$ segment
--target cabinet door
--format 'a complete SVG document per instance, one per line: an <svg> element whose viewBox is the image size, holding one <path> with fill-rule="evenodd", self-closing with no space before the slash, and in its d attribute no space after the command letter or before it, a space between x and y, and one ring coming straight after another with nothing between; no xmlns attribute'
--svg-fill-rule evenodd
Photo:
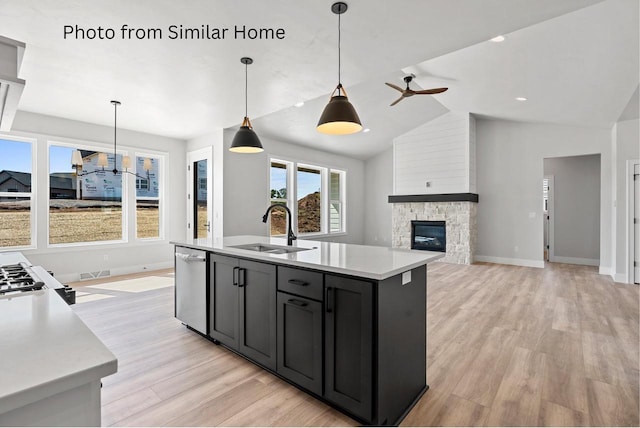
<svg viewBox="0 0 640 428"><path fill-rule="evenodd" d="M245 260L239 260L238 284L240 299L240 314L239 318L240 340L238 350L243 354L270 369L276 370L276 267L273 265Z"/></svg>
<svg viewBox="0 0 640 428"><path fill-rule="evenodd" d="M373 284L369 282L325 274L325 397L355 415L367 421L371 421L372 414L373 332L372 306Z"/></svg>
<svg viewBox="0 0 640 428"><path fill-rule="evenodd" d="M239 342L238 317L238 293L237 280L239 275L238 260L234 258L211 254L210 259L210 321L209 336L217 340L234 349L238 349Z"/></svg>
<svg viewBox="0 0 640 428"><path fill-rule="evenodd" d="M277 314L277 372L293 382L319 395L322 393L322 303L278 291L277 296L278 309Z"/></svg>

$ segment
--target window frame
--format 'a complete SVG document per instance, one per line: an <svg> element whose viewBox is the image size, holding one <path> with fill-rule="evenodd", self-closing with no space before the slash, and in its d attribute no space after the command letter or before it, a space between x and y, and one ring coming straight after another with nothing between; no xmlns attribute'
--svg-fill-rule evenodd
<svg viewBox="0 0 640 428"><path fill-rule="evenodd" d="M133 191L133 204L134 208L133 223L134 224L133 231L134 240L144 242L157 241L161 241L165 240L165 199L164 195L165 187L165 164L166 154L162 154L158 152L139 151L135 151L132 157L135 163L134 173L138 174L137 167L137 158L140 157L144 158L145 157L156 159L158 160L159 188L158 197L146 197L138 198L135 185ZM137 220L137 200L158 200L159 229L158 237L154 237L142 238L138 237ZM136 176L135 182L137 182L138 177Z"/></svg>
<svg viewBox="0 0 640 428"><path fill-rule="evenodd" d="M111 240L74 242L54 244L50 243L50 206L51 202L50 175L51 160L50 158L51 146L65 147L80 150L89 150L99 152L111 153L109 146L85 141L77 141L71 142L53 138L47 138L46 161L47 180L46 193L46 248L68 248L86 246L121 244L129 242L128 235L128 218L129 206L128 202L129 184L129 174L123 175L121 186L121 214L122 218L121 227L121 239ZM126 156L130 152L121 148L117 150L116 155Z"/></svg>
<svg viewBox="0 0 640 428"><path fill-rule="evenodd" d="M280 163L286 165L287 185L287 195L286 202L292 214L292 224L295 234L301 238L305 238L339 236L347 234L346 219L346 177L348 172L346 168L331 166L315 162L309 162L301 160L297 160L277 155L269 155L267 158L269 174L269 179L267 182L267 201L270 205L272 200L270 196L271 184L270 175L272 163ZM298 167L308 168L320 171L321 179L321 187L320 191L321 201L321 232L298 233L298 229L297 178ZM340 174L340 200L342 208L341 217L341 230L332 232L330 224L330 175L332 172ZM272 235L268 229L269 236L278 237L283 237L286 235Z"/></svg>
<svg viewBox="0 0 640 428"><path fill-rule="evenodd" d="M15 251L37 249L37 208L35 205L34 195L37 195L37 184L38 180L37 167L37 138L32 138L12 135L8 133L0 133L0 139L30 144L31 166L31 188L30 192L0 192L0 197L4 197L29 198L30 206L30 245L4 246L0 246L0 252L9 251Z"/></svg>

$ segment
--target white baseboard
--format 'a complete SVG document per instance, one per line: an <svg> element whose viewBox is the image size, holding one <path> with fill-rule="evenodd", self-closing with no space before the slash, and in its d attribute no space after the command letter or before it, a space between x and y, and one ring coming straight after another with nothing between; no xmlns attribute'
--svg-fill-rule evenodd
<svg viewBox="0 0 640 428"><path fill-rule="evenodd" d="M538 260L508 258L488 256L476 255L474 260L478 262L483 262L503 264L530 267L540 268L544 268L544 261Z"/></svg>
<svg viewBox="0 0 640 428"><path fill-rule="evenodd" d="M613 279L615 273L613 269L613 268L605 266L599 266L599 274L604 275L608 275L612 277Z"/></svg>
<svg viewBox="0 0 640 428"><path fill-rule="evenodd" d="M124 267L110 267L111 276L125 275L130 274L163 269L174 268L174 261L172 260L165 262L161 262L149 264L128 266ZM62 283L66 283L80 281L80 272L76 272L74 273L56 275L55 278Z"/></svg>
<svg viewBox="0 0 640 428"><path fill-rule="evenodd" d="M623 273L617 273L613 275L613 277L614 281L618 283L630 283L628 280L627 275Z"/></svg>
<svg viewBox="0 0 640 428"><path fill-rule="evenodd" d="M596 259L578 258L574 257L570 257L552 256L551 262L559 263L574 264L578 265L599 266L600 264L600 260Z"/></svg>

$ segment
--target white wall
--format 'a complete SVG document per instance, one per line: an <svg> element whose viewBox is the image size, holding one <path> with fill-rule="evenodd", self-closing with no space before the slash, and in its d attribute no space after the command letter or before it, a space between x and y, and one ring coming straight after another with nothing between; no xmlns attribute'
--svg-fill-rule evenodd
<svg viewBox="0 0 640 428"><path fill-rule="evenodd" d="M96 125L37 114L19 111L12 126L12 134L37 139L37 144L34 150L37 161L36 193L34 197L36 213L37 241L37 249L22 251L33 264L40 265L54 272L57 278L64 282L78 280L80 272L91 272L109 269L113 275L173 266L173 250L168 241L184 239L186 214L185 194L186 184L183 174L173 174L177 170L182 171L185 164L185 141L154 135L118 129L118 146L124 149L152 150L166 153L164 170L166 174L164 195L165 231L165 239L158 241L138 241L132 240L126 243L88 245L60 248L47 248L46 235L48 206L47 201L48 178L47 151L49 139L60 141L86 142L96 146L104 145L105 150L113 150L113 127Z"/></svg>
<svg viewBox="0 0 640 428"><path fill-rule="evenodd" d="M213 212L213 227L212 234L213 238L219 238L223 236L224 218L224 134L222 129L215 131L190 140L187 143L186 151L189 152L211 147L213 159L212 171L213 195L213 202L212 206ZM186 163L182 169L185 174L185 180L189 173L186 169Z"/></svg>
<svg viewBox="0 0 640 428"><path fill-rule="evenodd" d="M554 240L550 244L552 248L553 257L550 261L566 263L582 264L599 266L600 240L600 155L586 155L582 156L558 157L544 159L544 175L554 175L554 180L552 221L554 225Z"/></svg>
<svg viewBox="0 0 640 428"><path fill-rule="evenodd" d="M626 168L628 160L636 160L640 159L640 138L639 131L640 123L638 119L618 122L614 129L614 149L616 156L614 160L615 178L614 184L616 205L614 211L616 229L615 234L616 239L614 251L615 259L615 280L619 282L632 282L633 278L628 278L628 247L627 238L632 235L632 230L629 230L627 219L627 214L629 207L627 204L627 184L628 180Z"/></svg>
<svg viewBox="0 0 640 428"><path fill-rule="evenodd" d="M525 123L497 120L478 119L476 123L477 169L479 201L478 210L478 244L476 260L493 261L543 267L543 224L541 194L544 158L601 153L600 236L600 273L612 274L611 234L612 208L611 132L607 129Z"/></svg>
<svg viewBox="0 0 640 428"><path fill-rule="evenodd" d="M270 203L270 172L269 157L275 157L287 160L293 160L342 169L347 172L346 183L346 210L347 214L346 225L347 235L311 239L329 239L333 241L359 244L363 242L364 224L364 162L360 160L260 137L265 151L258 154L240 154L227 151L235 134L235 129L224 131L224 148L223 152L224 162L224 236L252 234L263 236L268 236L268 225L261 222L263 214Z"/></svg>
<svg viewBox="0 0 640 428"><path fill-rule="evenodd" d="M366 160L365 165L365 228L364 245L392 246L392 205L388 201L388 196L393 194L393 148L391 147L383 152Z"/></svg>
<svg viewBox="0 0 640 428"><path fill-rule="evenodd" d="M399 195L422 194L465 193L476 191L475 167L475 144L471 140L475 135L473 123L474 119L469 113L449 112L394 139L394 194ZM427 181L431 186L426 186Z"/></svg>

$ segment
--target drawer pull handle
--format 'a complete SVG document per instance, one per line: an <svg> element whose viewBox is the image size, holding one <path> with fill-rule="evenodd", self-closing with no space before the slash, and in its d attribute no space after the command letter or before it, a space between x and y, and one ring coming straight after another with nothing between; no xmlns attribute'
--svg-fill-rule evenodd
<svg viewBox="0 0 640 428"><path fill-rule="evenodd" d="M294 305L302 307L306 307L308 304L308 303L295 299L289 299L288 302Z"/></svg>
<svg viewBox="0 0 640 428"><path fill-rule="evenodd" d="M309 284L310 283L300 280L294 279L290 279L289 278L288 283L299 286L308 286Z"/></svg>

